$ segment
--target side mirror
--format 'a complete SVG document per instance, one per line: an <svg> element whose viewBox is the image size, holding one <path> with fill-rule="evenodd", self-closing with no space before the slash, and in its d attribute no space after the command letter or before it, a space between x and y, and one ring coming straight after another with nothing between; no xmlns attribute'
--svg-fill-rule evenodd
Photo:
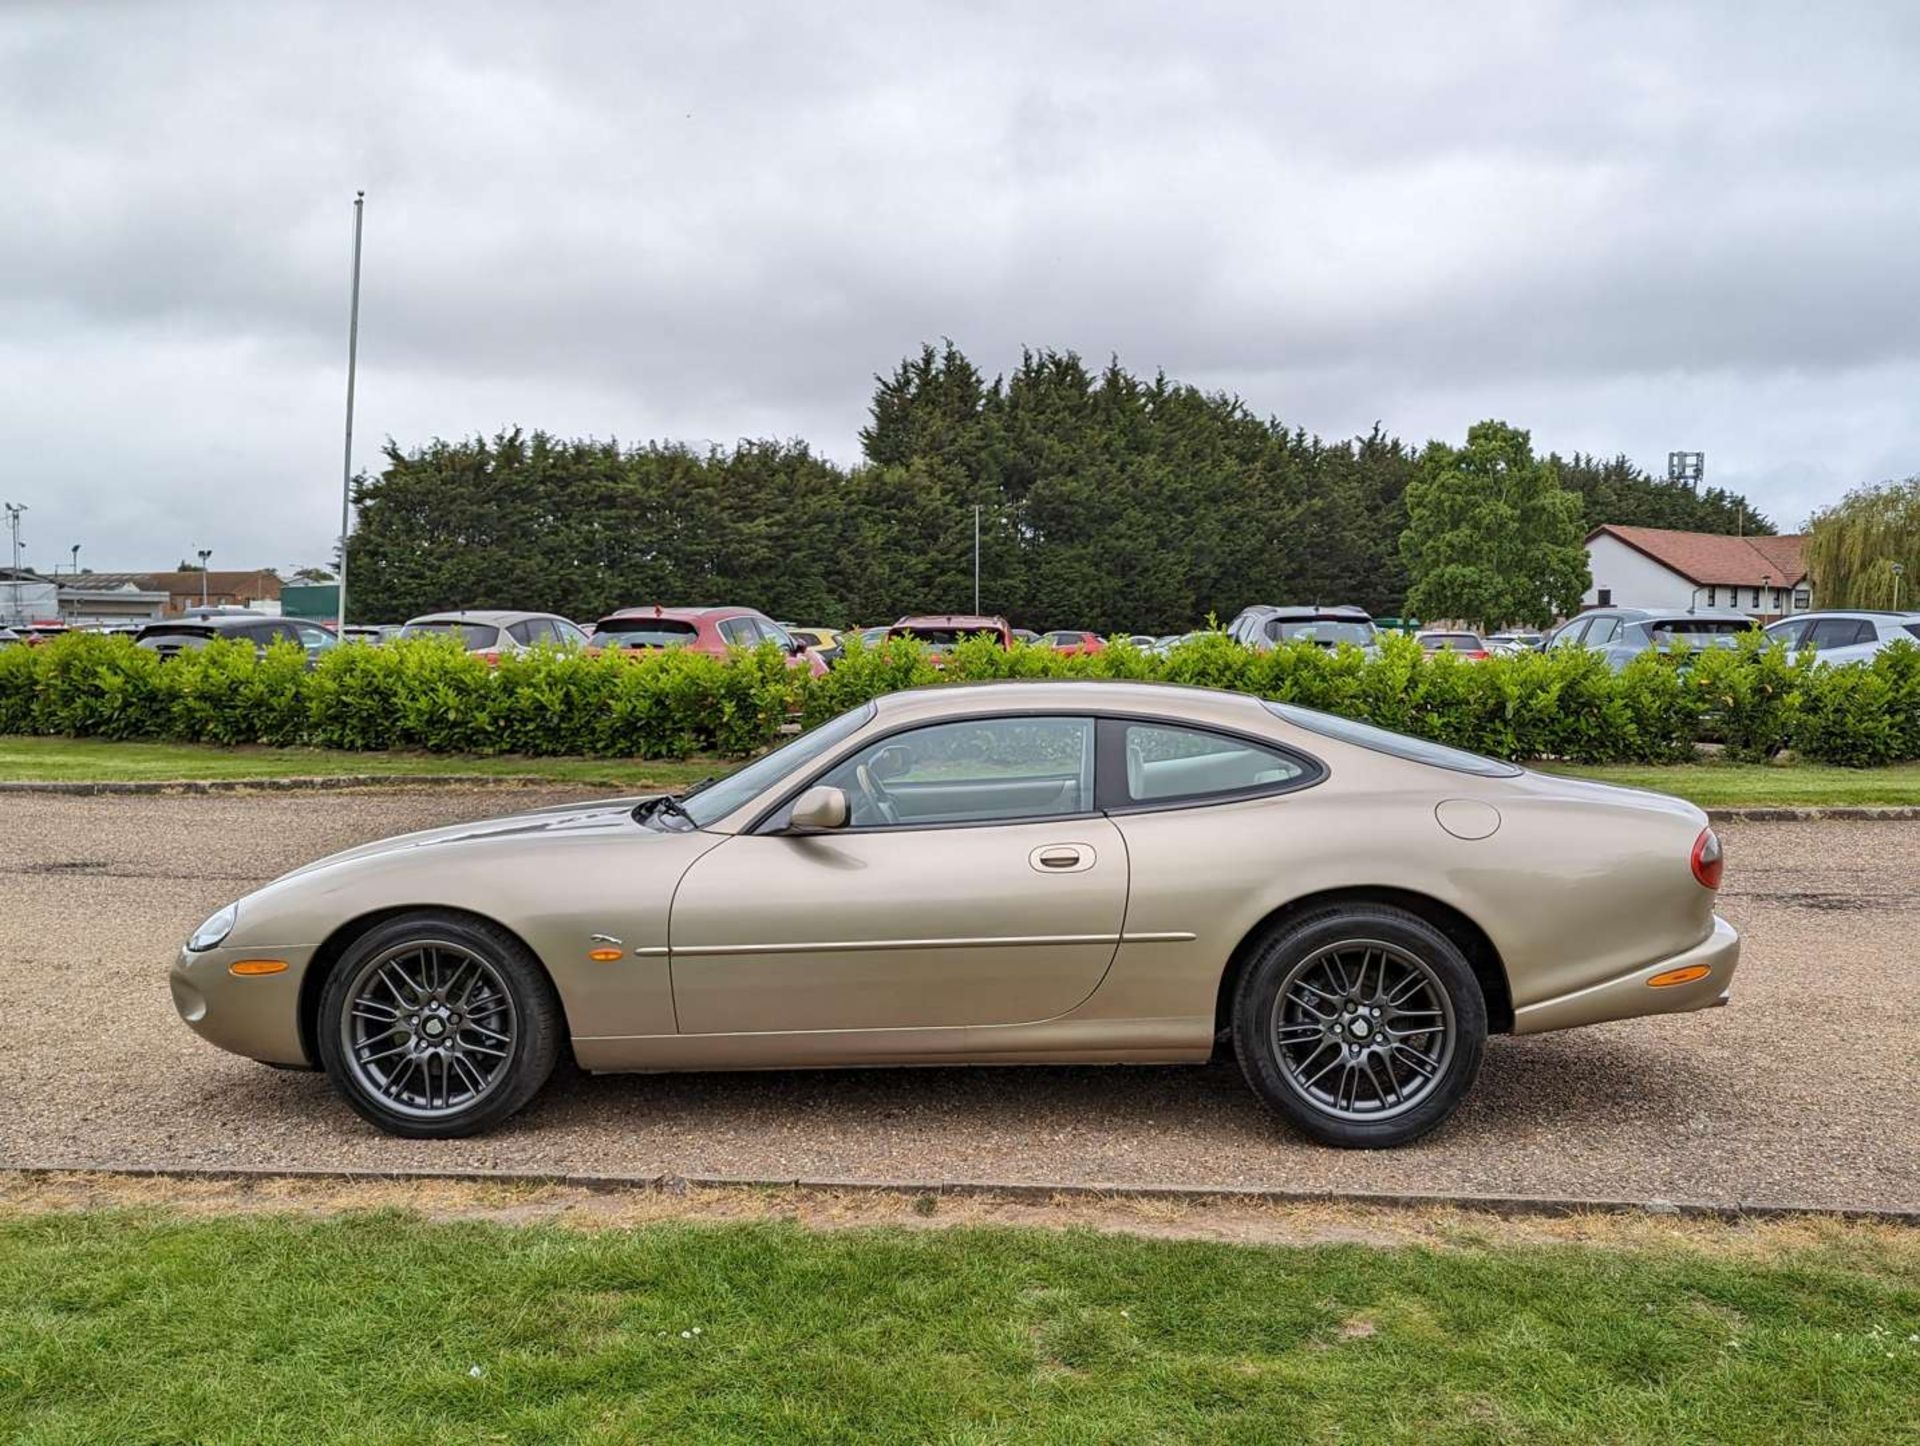
<svg viewBox="0 0 1920 1446"><path fill-rule="evenodd" d="M810 833L837 830L846 827L850 812L847 796L842 790L824 785L818 785L808 789L800 795L791 809L788 828L792 833Z"/></svg>

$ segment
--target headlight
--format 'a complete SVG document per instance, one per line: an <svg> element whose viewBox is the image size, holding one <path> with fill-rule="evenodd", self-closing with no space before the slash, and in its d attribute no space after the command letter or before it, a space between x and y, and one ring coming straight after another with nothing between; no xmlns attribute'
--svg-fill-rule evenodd
<svg viewBox="0 0 1920 1446"><path fill-rule="evenodd" d="M210 917L196 930L188 941L187 948L195 952L204 951L218 946L229 934L237 919L237 904L230 904Z"/></svg>

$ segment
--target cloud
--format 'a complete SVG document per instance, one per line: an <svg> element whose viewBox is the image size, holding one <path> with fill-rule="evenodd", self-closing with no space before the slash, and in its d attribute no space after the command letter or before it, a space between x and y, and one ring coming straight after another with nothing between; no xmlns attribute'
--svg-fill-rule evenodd
<svg viewBox="0 0 1920 1446"><path fill-rule="evenodd" d="M1532 428L1541 447L1627 453L1656 468L1669 448L1704 448L1711 482L1742 488L1788 525L1855 482L1920 469L1920 279L1907 258L1920 223L1920 17L1905 3L1825 13L1794 5L1360 4L1320 9L1106 5L630 6L47 4L0 11L0 138L10 202L0 213L0 413L10 460L0 494L29 503L30 560L46 567L75 540L96 567L162 565L201 545L234 567L324 558L336 525L351 193L369 191L357 462L375 464L379 444L525 424L634 439L799 435L850 461L873 375L924 340L950 335L990 372L1012 364L1022 344L1062 346L1240 393L1254 408L1331 436L1381 423L1417 441L1495 414Z"/></svg>

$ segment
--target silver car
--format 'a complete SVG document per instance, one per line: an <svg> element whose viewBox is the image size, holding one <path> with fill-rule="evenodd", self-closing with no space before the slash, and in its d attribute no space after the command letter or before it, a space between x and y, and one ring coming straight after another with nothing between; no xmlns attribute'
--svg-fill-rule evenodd
<svg viewBox="0 0 1920 1446"><path fill-rule="evenodd" d="M1228 626L1227 633L1237 642L1260 651L1295 643L1311 643L1329 650L1344 644L1356 645L1371 656L1378 651L1378 636L1370 614L1356 606L1286 606L1259 604L1243 609Z"/></svg>
<svg viewBox="0 0 1920 1446"><path fill-rule="evenodd" d="M1881 651L1899 642L1920 644L1920 612L1822 610L1794 615L1764 629L1768 638L1785 643L1791 651L1811 649L1821 661L1831 663L1869 662Z"/></svg>
<svg viewBox="0 0 1920 1446"><path fill-rule="evenodd" d="M1748 615L1728 610L1660 610L1637 608L1605 608L1577 615L1555 631L1545 645L1551 649L1581 646L1603 654L1612 670L1621 671L1635 658L1648 651L1687 648L1733 647L1739 638L1754 631L1757 625Z"/></svg>
<svg viewBox="0 0 1920 1446"><path fill-rule="evenodd" d="M464 610L426 614L408 620L398 634L404 639L426 636L456 637L467 650L495 660L503 653L522 650L545 643L586 648L589 641L585 632L567 619L552 614L507 610Z"/></svg>

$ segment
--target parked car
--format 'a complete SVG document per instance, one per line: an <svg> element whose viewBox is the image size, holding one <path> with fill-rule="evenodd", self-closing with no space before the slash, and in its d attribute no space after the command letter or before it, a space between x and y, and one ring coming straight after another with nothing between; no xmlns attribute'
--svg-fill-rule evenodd
<svg viewBox="0 0 1920 1446"><path fill-rule="evenodd" d="M467 651L478 654L489 663L497 663L502 655L544 644L568 647L586 647L587 635L571 621L553 614L512 610L458 610L422 615L407 621L400 629L400 638L449 637L458 640Z"/></svg>
<svg viewBox="0 0 1920 1446"><path fill-rule="evenodd" d="M0 626L0 648L23 645L23 640L17 632L10 628Z"/></svg>
<svg viewBox="0 0 1920 1446"><path fill-rule="evenodd" d="M1607 608L1576 615L1552 633L1546 646L1553 648L1580 646L1603 654L1614 671L1623 670L1631 660L1650 650L1693 649L1736 646L1738 638L1755 630L1757 624L1747 615L1729 610L1669 611L1635 608Z"/></svg>
<svg viewBox="0 0 1920 1446"><path fill-rule="evenodd" d="M1472 660L1485 660L1489 655L1488 645L1478 635L1468 632L1442 631L1424 631L1415 635L1415 639L1427 653L1450 652Z"/></svg>
<svg viewBox="0 0 1920 1446"><path fill-rule="evenodd" d="M1701 810L1677 799L1530 771L1367 725L1238 693L1134 683L1027 681L897 693L861 705L684 798L603 799L368 843L296 870L217 911L194 931L170 971L172 998L187 1026L219 1047L280 1066L323 1068L346 1103L382 1130L408 1137L458 1137L496 1125L531 1101L564 1055L589 1072L966 1063L1203 1063L1225 1039L1254 1089L1281 1117L1324 1144L1378 1148L1414 1140L1448 1119L1473 1085L1489 1033L1526 1034L1725 1003L1740 952L1737 933L1714 913L1722 846Z"/></svg>
<svg viewBox="0 0 1920 1446"><path fill-rule="evenodd" d="M1503 631L1489 635L1486 640L1489 651L1499 655L1540 650L1545 645L1543 634L1527 631Z"/></svg>
<svg viewBox="0 0 1920 1446"><path fill-rule="evenodd" d="M1142 634L1129 635L1127 640L1134 648L1144 651L1152 649L1158 641L1157 636Z"/></svg>
<svg viewBox="0 0 1920 1446"><path fill-rule="evenodd" d="M1378 652L1377 634L1372 619L1363 609L1351 606L1312 607L1257 605L1242 610L1226 628L1229 636L1246 646L1264 651L1283 644L1310 643L1330 649L1346 644L1358 646L1370 654Z"/></svg>
<svg viewBox="0 0 1920 1446"><path fill-rule="evenodd" d="M787 634L807 647L823 651L837 646L839 636L836 630L822 627L797 627L778 624Z"/></svg>
<svg viewBox="0 0 1920 1446"><path fill-rule="evenodd" d="M826 664L807 645L764 614L746 607L670 607L654 606L620 609L595 623L591 642L600 647L627 649L683 648L720 657L729 657L731 648L753 648L770 642L788 656L790 666L809 668L816 676L825 672Z"/></svg>
<svg viewBox="0 0 1920 1446"><path fill-rule="evenodd" d="M1812 649L1824 663L1868 662L1879 652L1897 642L1920 643L1920 612L1822 610L1794 615L1768 626L1764 631L1769 638L1785 643L1790 650Z"/></svg>
<svg viewBox="0 0 1920 1446"><path fill-rule="evenodd" d="M1034 644L1040 641L1040 635L1033 630L1022 628L1011 628L1010 635L1012 643L1018 645Z"/></svg>
<svg viewBox="0 0 1920 1446"><path fill-rule="evenodd" d="M74 630L67 623L47 621L26 624L15 629L21 640L31 646L40 646L67 635Z"/></svg>
<svg viewBox="0 0 1920 1446"><path fill-rule="evenodd" d="M1165 635L1153 641L1150 651L1159 656L1165 656L1181 645L1211 635L1208 631L1202 630L1180 634Z"/></svg>
<svg viewBox="0 0 1920 1446"><path fill-rule="evenodd" d="M926 646L936 659L951 651L959 643L968 638L984 634L993 637L1001 648L1012 647L1011 629L1004 618L996 616L961 614L905 616L887 629L888 638L914 638Z"/></svg>
<svg viewBox="0 0 1920 1446"><path fill-rule="evenodd" d="M1042 635L1039 641L1065 655L1091 654L1103 651L1106 645L1104 640L1096 633L1074 630L1055 630Z"/></svg>
<svg viewBox="0 0 1920 1446"><path fill-rule="evenodd" d="M257 651L263 653L276 642L289 641L299 644L307 652L309 663L339 642L332 630L316 622L259 615L253 612L155 621L142 627L134 636L135 645L157 652L162 659L200 648L217 639L254 643Z"/></svg>
<svg viewBox="0 0 1920 1446"><path fill-rule="evenodd" d="M343 641L380 644L393 640L403 633L402 625L363 625L347 625L342 634Z"/></svg>

